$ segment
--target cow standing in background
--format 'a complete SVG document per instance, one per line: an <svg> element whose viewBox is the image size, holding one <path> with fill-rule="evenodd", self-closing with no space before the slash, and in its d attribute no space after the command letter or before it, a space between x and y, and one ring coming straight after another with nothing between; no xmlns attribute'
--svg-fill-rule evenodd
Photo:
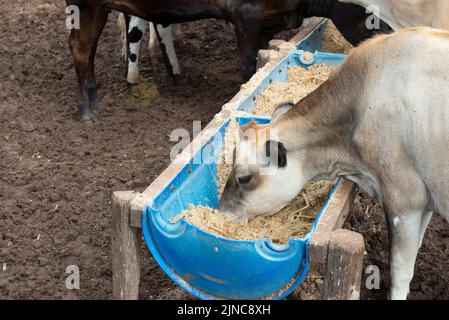
<svg viewBox="0 0 449 320"><path fill-rule="evenodd" d="M77 5L80 10L80 29L73 29L70 36L69 45L72 52L80 92L79 109L79 119L83 122L93 122L92 105L100 100L97 90L97 85L94 68L94 62L97 44L108 17L110 10L116 10L161 25L167 25L210 18L222 19L233 23L235 29L244 79L249 79L256 70L256 59L258 50L265 47L275 34L286 29L296 28L300 26L305 17L318 16L330 17L342 33L351 43L355 44L370 37L379 31L366 29L365 22L367 15L362 7L350 4L344 4L334 0L281 0L277 1L259 0L145 0L66 0L67 5Z"/></svg>
<svg viewBox="0 0 449 320"><path fill-rule="evenodd" d="M359 5L368 8L378 9L380 18L386 22L391 28L397 31L403 28L425 26L447 30L449 30L449 0L338 0L343 3L349 3Z"/></svg>
<svg viewBox="0 0 449 320"><path fill-rule="evenodd" d="M167 0L163 1L155 0L66 0L67 5L77 5L80 10L80 29L73 29L71 33L69 43L72 53L80 91L79 112L79 119L83 122L91 122L95 120L92 111L92 105L100 100L97 90L97 86L94 68L94 61L98 40L107 21L110 10L116 10L161 25L167 25L210 18L222 19L234 23L240 55L242 63L242 75L246 80L256 71L256 58L258 50L266 45L272 38L274 34L288 28L299 27L302 21L298 7L302 0L261 1L247 0Z"/></svg>
<svg viewBox="0 0 449 320"><path fill-rule="evenodd" d="M122 54L125 58L126 64L126 71L125 76L128 86L128 91L131 92L133 86L139 83L140 76L139 67L139 61L141 42L149 29L149 43L150 59L155 60L162 54L166 68L169 74L176 83L182 78L179 64L174 47L174 40L181 38L180 26L176 24L167 26L159 25L155 25L140 18L133 16L129 16L121 13L118 18L118 22L121 33L122 42L123 46L122 50Z"/></svg>
<svg viewBox="0 0 449 320"><path fill-rule="evenodd" d="M367 33L366 22L367 14L363 13L362 9L354 5L349 5L340 3L335 0L313 0L308 2L308 7L304 14L305 17L319 16L327 17L336 23L338 28L343 35L351 44L356 45L374 34L370 32ZM119 23L123 44L123 52L126 62L126 79L128 86L128 92L131 92L133 86L139 82L139 63L140 41L144 36L148 22L135 16L127 17L123 14L119 14ZM182 78L178 61L174 47L173 39L178 40L181 32L179 25L170 25L165 28L158 25L156 29L154 24L150 22L149 25L150 34L149 41L150 57L153 59L162 52L167 71L175 83ZM386 33L392 31L382 20L378 33ZM158 38L161 38L164 45L160 50ZM127 40L138 38L133 43ZM362 30L358 32L354 32L354 30ZM133 30L135 27L138 31ZM128 30L129 36L126 35Z"/></svg>

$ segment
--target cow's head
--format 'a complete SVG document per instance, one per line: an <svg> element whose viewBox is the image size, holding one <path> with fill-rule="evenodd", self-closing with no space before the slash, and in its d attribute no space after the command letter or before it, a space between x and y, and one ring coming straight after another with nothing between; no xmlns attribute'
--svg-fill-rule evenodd
<svg viewBox="0 0 449 320"><path fill-rule="evenodd" d="M223 194L219 209L225 212L241 217L251 218L256 216L272 214L280 210L298 195L310 178L304 174L300 152L296 150L289 150L288 146L279 138L279 133L274 125L281 116L292 107L292 104L283 104L277 108L272 117L272 123L268 125L258 125L251 123L243 127L240 140L234 151L234 161L232 170Z"/></svg>

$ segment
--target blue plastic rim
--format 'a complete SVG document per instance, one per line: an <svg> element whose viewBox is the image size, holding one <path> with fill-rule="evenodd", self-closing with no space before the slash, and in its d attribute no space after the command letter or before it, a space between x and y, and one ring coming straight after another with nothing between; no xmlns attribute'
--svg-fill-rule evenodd
<svg viewBox="0 0 449 320"><path fill-rule="evenodd" d="M227 119L209 141L204 142L200 150L176 175L161 191L144 210L142 225L144 238L153 257L168 276L187 292L200 299L282 299L294 291L306 276L309 268L308 243L322 214L339 185L337 181L326 202L319 212L312 228L304 238L290 239L288 243L283 245L273 244L269 239L249 240L242 241L224 238L204 231L182 219L174 224L169 220L188 208L190 204L207 206L216 208L218 203L216 179L217 163L222 147L222 137L230 119ZM240 101L238 109L252 113L258 95L270 84L277 81L286 82L288 68L295 66L308 67L301 60L302 49L317 50L324 24L297 46L298 50L292 53L277 65L267 77L261 81L252 94ZM342 62L346 56L315 51L311 65L321 63L335 66ZM243 125L252 119L260 123L266 123L270 121L267 117L238 118L239 124Z"/></svg>
<svg viewBox="0 0 449 320"><path fill-rule="evenodd" d="M319 213L315 223L309 233L303 238L292 239L286 244L281 246L273 244L270 240L265 239L246 241L228 239L210 234L182 220L173 229L174 233L166 232L160 223L161 215L155 209L150 206L145 209L143 228L144 238L153 257L168 276L176 283L186 291L197 298L205 300L222 299L283 299L294 291L305 278L309 270L308 251L308 242L322 213L326 210L329 200L335 192L339 184L339 180L334 187L327 201Z"/></svg>
<svg viewBox="0 0 449 320"><path fill-rule="evenodd" d="M324 53L326 52L315 51L311 60L306 62L302 59L302 55L306 52L302 50L296 50L289 55L276 65L276 66L259 84L249 95L241 100L238 104L238 110L252 114L257 101L257 97L271 84L277 82L287 82L288 69L292 67L300 67L307 68L316 64L325 64L331 66L337 66L343 62L347 55L342 54Z"/></svg>

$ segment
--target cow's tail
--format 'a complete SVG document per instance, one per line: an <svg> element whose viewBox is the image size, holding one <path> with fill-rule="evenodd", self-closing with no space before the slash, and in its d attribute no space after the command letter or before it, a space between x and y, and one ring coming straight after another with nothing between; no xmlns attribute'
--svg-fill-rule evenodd
<svg viewBox="0 0 449 320"><path fill-rule="evenodd" d="M120 13L118 17L118 24L120 32L120 36L122 44L122 49L121 53L124 58L127 59L127 53L128 49L127 44L127 31L128 27L126 22L126 18L124 14L122 13Z"/></svg>

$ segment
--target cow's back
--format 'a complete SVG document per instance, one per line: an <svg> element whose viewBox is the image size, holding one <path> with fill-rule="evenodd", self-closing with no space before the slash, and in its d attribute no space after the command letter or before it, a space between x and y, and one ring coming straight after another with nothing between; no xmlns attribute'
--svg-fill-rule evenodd
<svg viewBox="0 0 449 320"><path fill-rule="evenodd" d="M389 24L394 30L398 30L409 27L425 26L449 30L449 0L339 0L343 2L348 2L360 5L366 8L370 8L375 10L385 22Z"/></svg>
<svg viewBox="0 0 449 320"><path fill-rule="evenodd" d="M400 180L400 174L414 172L418 174L431 194L435 209L448 218L449 210L449 150L449 33L427 28L405 30L392 35L378 37L355 50L353 58L359 63L366 64L366 79L358 103L359 122L355 139L362 146L366 160L382 174L396 175Z"/></svg>

